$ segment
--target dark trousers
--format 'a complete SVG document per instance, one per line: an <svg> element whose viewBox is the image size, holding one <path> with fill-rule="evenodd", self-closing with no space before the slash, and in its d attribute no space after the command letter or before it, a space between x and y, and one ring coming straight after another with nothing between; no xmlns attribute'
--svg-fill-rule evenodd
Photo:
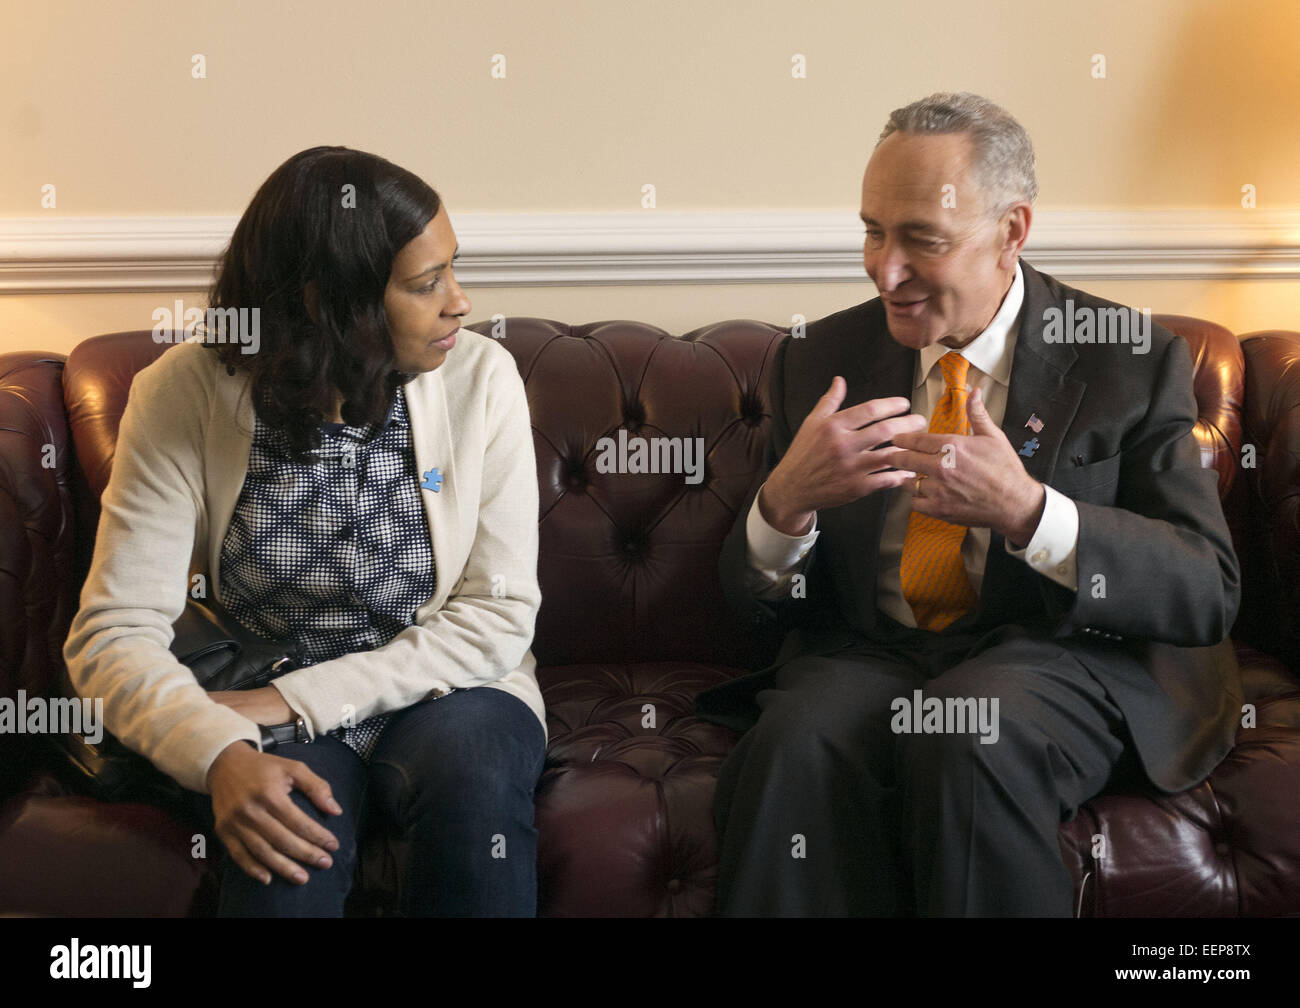
<svg viewBox="0 0 1300 1008"><path fill-rule="evenodd" d="M910 630L897 625L889 643L859 645L830 655L799 657L777 670L773 687L757 693L761 719L741 739L720 770L714 813L719 839L718 912L724 915L1015 915L1060 916L1073 914L1072 884L1058 847L1058 826L1113 779L1131 776L1137 767L1121 714L1107 694L1068 650L1053 642L1005 632L981 638ZM897 700L913 701L918 688L923 699L972 698L997 699L997 736L972 730L903 733L896 728L916 726Z"/></svg>
<svg viewBox="0 0 1300 1008"><path fill-rule="evenodd" d="M305 866L309 882L299 886L273 873L269 886L252 879L221 849L219 916L341 916L352 881L368 797L403 830L410 843L410 869L403 888L403 912L409 916L534 916L536 912L536 839L533 795L544 764L545 740L540 722L523 701L498 689L478 686L420 702L393 715L384 727L368 767L351 748L332 736L320 735L313 742L278 745L273 754L300 761L329 782L343 815L326 815L297 789L290 796L298 807L333 833L340 845L329 870ZM194 795L196 809L207 825L212 823L211 799L205 795Z"/></svg>

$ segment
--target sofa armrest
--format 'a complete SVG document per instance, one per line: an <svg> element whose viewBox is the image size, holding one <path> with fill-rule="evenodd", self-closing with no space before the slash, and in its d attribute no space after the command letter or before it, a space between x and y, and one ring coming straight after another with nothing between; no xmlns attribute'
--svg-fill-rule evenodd
<svg viewBox="0 0 1300 1008"><path fill-rule="evenodd" d="M1239 637L1280 658L1293 673L1300 673L1300 331L1251 332L1242 336L1246 375L1243 416L1242 466L1239 555L1242 562L1244 593Z"/></svg>
<svg viewBox="0 0 1300 1008"><path fill-rule="evenodd" d="M70 486L73 463L62 385L63 355L25 351L0 355L0 696L16 699L20 689L30 696L48 693L62 671L61 650L76 602L73 566L76 527L73 518ZM0 733L0 799L14 792L35 763L37 740L25 734Z"/></svg>

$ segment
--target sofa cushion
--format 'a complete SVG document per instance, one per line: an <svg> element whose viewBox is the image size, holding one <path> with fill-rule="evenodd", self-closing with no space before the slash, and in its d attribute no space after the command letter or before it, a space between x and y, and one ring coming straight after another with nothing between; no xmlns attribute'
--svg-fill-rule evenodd
<svg viewBox="0 0 1300 1008"><path fill-rule="evenodd" d="M539 831L539 912L549 915L697 916L711 913L716 865L712 804L717 771L736 739L735 733L692 716L693 696L736 675L741 670L699 663L664 662L539 668L548 713L548 762L537 792L537 824Z"/></svg>
<svg viewBox="0 0 1300 1008"><path fill-rule="evenodd" d="M211 852L195 846L193 830L158 807L134 803L111 804L68 793L53 777L42 776L25 792L0 808L0 893L5 894L0 910L7 914L51 916L173 917L212 907L214 891L205 860L194 854Z"/></svg>

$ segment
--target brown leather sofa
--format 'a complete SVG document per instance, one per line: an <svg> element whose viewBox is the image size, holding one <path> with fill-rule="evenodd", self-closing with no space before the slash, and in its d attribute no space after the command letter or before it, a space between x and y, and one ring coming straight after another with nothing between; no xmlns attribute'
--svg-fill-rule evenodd
<svg viewBox="0 0 1300 1008"><path fill-rule="evenodd" d="M540 910L547 915L701 915L711 913L715 865L711 805L717 768L736 738L690 715L696 692L764 662L776 644L729 622L715 568L720 545L760 468L768 427L766 375L783 329L753 321L722 322L679 338L633 321L581 325L519 318L507 320L504 345L514 356L529 392L540 485L540 575L544 599L534 646L549 716L549 758L538 792ZM1074 876L1081 915L1208 916L1296 914L1300 908L1300 332L1263 332L1239 338L1220 326L1196 319L1162 315L1156 320L1187 338L1197 362L1198 434L1206 464L1214 465L1244 571L1245 597L1235 633L1253 719L1224 763L1196 789L1170 797L1137 788L1097 797L1059 831L1062 857ZM0 696L47 694L62 674L61 652L95 533L98 497L109 475L118 423L133 375L163 351L146 331L95 336L64 357L32 351L0 355ZM98 803L64 780L45 736L0 734L0 914L178 915L211 913L215 882L205 861L191 857L193 826L149 805ZM704 437L707 448L705 479L694 487L670 476L601 474L595 468L595 442L622 425L632 434ZM391 913L405 847L379 824L367 838L349 913ZM1106 857L1094 859L1097 835L1105 838Z"/></svg>

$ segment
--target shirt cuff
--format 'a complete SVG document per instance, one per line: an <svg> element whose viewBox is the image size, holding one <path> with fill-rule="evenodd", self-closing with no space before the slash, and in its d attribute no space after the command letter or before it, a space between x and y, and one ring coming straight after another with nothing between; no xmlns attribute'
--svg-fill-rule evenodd
<svg viewBox="0 0 1300 1008"><path fill-rule="evenodd" d="M1069 590L1077 592L1077 553L1079 522L1077 506L1073 500L1044 484L1045 496L1043 513L1037 528L1029 543L1024 549L1016 550L1007 541L1006 548L1008 553L1022 560L1032 569Z"/></svg>
<svg viewBox="0 0 1300 1008"><path fill-rule="evenodd" d="M810 532L801 536L789 536L773 528L762 516L758 501L760 494L756 494L747 518L746 531L749 564L751 568L767 576L768 580L777 581L788 575L802 562L815 543L819 535L815 514Z"/></svg>

